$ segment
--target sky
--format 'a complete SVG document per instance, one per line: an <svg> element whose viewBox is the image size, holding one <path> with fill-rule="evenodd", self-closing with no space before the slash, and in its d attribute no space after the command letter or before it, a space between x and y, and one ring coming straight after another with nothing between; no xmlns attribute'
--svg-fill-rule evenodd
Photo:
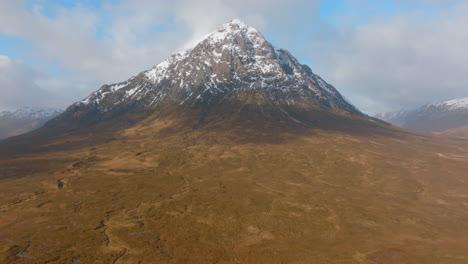
<svg viewBox="0 0 468 264"><path fill-rule="evenodd" d="M159 63L171 54L196 43L203 36L236 17L259 30L272 44L289 50L299 61L310 66L314 72L336 87L347 99L367 114L415 108L424 104L468 96L468 0L235 0L14 0L0 0L0 109L10 110L23 106L45 106L63 108L84 98L102 85L123 81Z"/></svg>

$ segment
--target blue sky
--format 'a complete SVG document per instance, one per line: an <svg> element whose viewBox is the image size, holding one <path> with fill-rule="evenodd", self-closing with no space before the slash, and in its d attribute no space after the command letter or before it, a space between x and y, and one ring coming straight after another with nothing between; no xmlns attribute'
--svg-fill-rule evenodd
<svg viewBox="0 0 468 264"><path fill-rule="evenodd" d="M64 107L84 97L104 84L121 81L156 64L172 53L186 47L231 19L236 17L259 29L273 44L289 49L299 60L311 66L313 70L335 86L352 102L365 112L370 113L416 107L420 104L467 96L468 69L464 49L468 36L465 15L468 8L467 0L325 0L294 0L289 2L277 0L240 0L236 1L218 0L83 0L79 1L59 0L30 0L18 1L0 0L0 105L0 109L10 109L26 105L43 105Z"/></svg>

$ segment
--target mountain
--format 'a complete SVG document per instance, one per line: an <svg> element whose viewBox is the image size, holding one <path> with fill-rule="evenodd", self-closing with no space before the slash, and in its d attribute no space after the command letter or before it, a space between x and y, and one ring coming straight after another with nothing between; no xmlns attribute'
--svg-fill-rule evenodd
<svg viewBox="0 0 468 264"><path fill-rule="evenodd" d="M287 51L273 46L255 29L238 20L234 20L223 26L192 48L176 53L151 69L143 72L123 82L104 86L83 100L72 105L60 118L65 119L73 119L90 123L116 117L130 112L146 114L170 107L172 112L189 110L201 112L205 114L216 108L218 112L235 112L247 105L275 109L287 115L312 109L321 109L338 113L362 115L354 106L347 102L333 86L327 83L312 71L308 66L301 64Z"/></svg>
<svg viewBox="0 0 468 264"><path fill-rule="evenodd" d="M37 128L41 126L46 122L51 119L59 115L63 110L47 107L23 107L13 111L4 111L0 112L0 139L3 138L19 135L28 132Z"/></svg>
<svg viewBox="0 0 468 264"><path fill-rule="evenodd" d="M415 110L404 110L396 112L383 114L379 114L375 117L402 127L408 129L425 132L440 132L446 130L453 129L468 125L468 97L466 98L461 98L438 103L425 105Z"/></svg>
<svg viewBox="0 0 468 264"><path fill-rule="evenodd" d="M309 67L300 63L286 50L275 47L265 39L261 33L239 20L234 20L223 25L193 47L176 53L152 68L136 75L123 82L105 85L84 99L71 105L59 116L51 120L39 130L19 138L3 143L15 145L9 148L9 153L40 148L43 150L52 146L48 141L69 137L72 133L84 139L96 142L109 139L117 131L134 125L144 120L176 119L178 124L197 128L213 122L230 122L242 126L254 126L258 129L270 130L307 129L313 127L325 129L360 130L364 127L379 129L378 121L363 114L343 97L334 87L312 72ZM92 138L84 136L94 134ZM31 145L31 141L37 144Z"/></svg>
<svg viewBox="0 0 468 264"><path fill-rule="evenodd" d="M259 32L237 20L225 25L192 48L171 56L168 60L121 83L105 85L85 99L70 106L65 112L38 129L0 142L0 263L94 263L98 264L147 263L233 263L356 263L464 263L468 257L466 249L468 224L466 172L468 168L468 140L421 135L395 128L361 113L341 96L338 91L285 51L269 44Z"/></svg>
<svg viewBox="0 0 468 264"><path fill-rule="evenodd" d="M376 114L375 117L386 122L399 126L402 126L408 119L408 115L409 117L412 113L413 115L414 110L401 110L393 112L380 113Z"/></svg>

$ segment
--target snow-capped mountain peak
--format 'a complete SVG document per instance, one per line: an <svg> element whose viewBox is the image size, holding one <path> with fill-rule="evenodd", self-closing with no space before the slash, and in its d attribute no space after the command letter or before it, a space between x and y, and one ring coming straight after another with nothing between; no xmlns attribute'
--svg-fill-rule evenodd
<svg viewBox="0 0 468 264"><path fill-rule="evenodd" d="M276 49L255 29L249 26L245 23L237 19L235 19L230 22L222 25L218 30L208 35L192 48L181 51L174 54L167 59L156 66L152 69L146 72L146 75L152 82L157 83L166 77L165 75L170 66L187 59L191 55L199 57L203 56L206 60L199 60L203 64L201 67L206 66L217 66L228 63L225 58L230 54L234 54L239 57L250 63L252 67L256 67L261 72L265 72L271 69L280 67L280 64L272 62L282 50ZM216 76L218 72L214 71L212 77ZM252 57L254 61L247 61ZM218 81L214 78L213 82Z"/></svg>
<svg viewBox="0 0 468 264"><path fill-rule="evenodd" d="M175 53L165 60L152 68L133 77L124 82L104 86L83 100L73 105L81 109L88 107L104 112L108 112L120 107L137 106L146 109L156 109L163 105L182 105L192 107L198 107L215 104L228 100L244 100L246 93L252 102L274 102L290 105L314 106L340 112L360 114L358 110L346 101L335 88L327 83L317 75L307 66L302 64L287 51L276 47L269 43L259 31L238 19L234 19L209 35L191 48Z"/></svg>
<svg viewBox="0 0 468 264"><path fill-rule="evenodd" d="M264 38L262 34L254 28L241 21L237 19L235 19L230 22L222 25L219 29L211 34L204 40L199 44L203 43L206 44L206 42L213 44L218 43L222 43L227 44L226 40L229 40L231 45L237 44L245 49L249 46L254 49L262 47L264 45L269 45L268 41ZM226 45L225 48L233 48L232 46Z"/></svg>

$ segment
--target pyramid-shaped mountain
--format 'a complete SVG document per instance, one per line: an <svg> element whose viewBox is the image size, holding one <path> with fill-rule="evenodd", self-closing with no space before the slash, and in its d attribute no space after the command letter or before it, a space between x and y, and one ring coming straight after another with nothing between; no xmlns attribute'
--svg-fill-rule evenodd
<svg viewBox="0 0 468 264"><path fill-rule="evenodd" d="M337 90L317 75L307 66L300 63L286 50L275 47L265 39L259 31L238 20L233 20L229 23L225 24L193 47L174 54L164 61L149 70L143 72L123 82L104 86L84 99L72 105L59 119L72 119L89 123L93 123L130 113L146 115L155 111L170 108L167 112L185 110L197 110L205 115L213 111L217 113L237 113L246 106L273 110L287 116L298 116L297 112L316 110L331 111L338 114L362 115L355 107L345 100Z"/></svg>
<svg viewBox="0 0 468 264"><path fill-rule="evenodd" d="M266 132L281 139L281 131L295 134L310 133L309 129L336 130L357 133L365 131L388 129L375 120L363 114L343 97L334 87L312 72L309 67L300 63L286 50L275 47L265 39L261 33L239 20L232 20L208 36L193 47L174 54L159 64L123 82L103 86L84 99L71 105L60 115L49 121L40 129L3 142L5 153L32 151L32 148L47 149L53 145L49 142L74 142L76 137L85 140L75 145L94 144L113 138L116 132L144 123L149 124L159 121L175 121L178 131L217 124L213 129L259 138L250 132ZM243 128L237 132L235 128Z"/></svg>

